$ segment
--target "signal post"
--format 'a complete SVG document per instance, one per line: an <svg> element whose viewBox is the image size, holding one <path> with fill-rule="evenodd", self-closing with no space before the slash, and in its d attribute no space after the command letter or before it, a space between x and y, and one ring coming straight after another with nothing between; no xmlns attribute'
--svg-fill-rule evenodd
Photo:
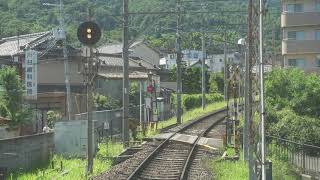
<svg viewBox="0 0 320 180"><path fill-rule="evenodd" d="M87 62L86 62L84 66L86 78L87 98L87 116L88 120L87 129L87 173L89 174L93 172L93 156L94 152L93 147L93 130L92 111L93 99L92 95L93 87L95 76L96 70L94 73L93 69L94 65L93 64L93 46L100 40L101 36L101 31L99 27L96 23L91 21L89 21L82 23L78 28L77 35L80 42L84 45L88 47L89 47L89 51L86 51Z"/></svg>

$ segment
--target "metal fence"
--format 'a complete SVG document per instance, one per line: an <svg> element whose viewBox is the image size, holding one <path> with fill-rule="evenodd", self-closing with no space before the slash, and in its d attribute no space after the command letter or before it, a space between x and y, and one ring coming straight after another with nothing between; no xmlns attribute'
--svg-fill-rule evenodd
<svg viewBox="0 0 320 180"><path fill-rule="evenodd" d="M267 144L267 151L268 155L273 156L278 159L281 160L285 161L294 166L300 169L303 173L311 175L320 179L320 147L315 146L306 144L303 144L273 136L266 136Z"/></svg>
<svg viewBox="0 0 320 180"><path fill-rule="evenodd" d="M109 138L116 137L120 137L122 129L122 122L123 110L121 109L114 109L116 110L112 110L94 111L92 114L93 120L96 121L95 129L100 137L111 137ZM144 104L143 106L142 104L141 109L140 109L140 106L135 106L129 107L129 118L134 120L138 123L143 122L148 122L146 113L147 115ZM164 104L163 107L159 108L158 115L158 121L162 121L170 118L174 116L175 114L175 109L170 106L172 105L168 105ZM75 114L75 120L87 120L87 113L83 113L79 114ZM140 111L141 110L141 119L140 116Z"/></svg>

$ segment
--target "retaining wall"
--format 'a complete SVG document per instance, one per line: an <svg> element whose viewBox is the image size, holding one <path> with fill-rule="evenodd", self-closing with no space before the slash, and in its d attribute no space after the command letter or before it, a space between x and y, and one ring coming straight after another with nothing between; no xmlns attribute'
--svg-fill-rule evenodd
<svg viewBox="0 0 320 180"><path fill-rule="evenodd" d="M0 139L0 168L2 171L23 170L27 170L41 165L45 163L48 163L54 147L54 132L44 133L35 135L25 136L7 139Z"/></svg>

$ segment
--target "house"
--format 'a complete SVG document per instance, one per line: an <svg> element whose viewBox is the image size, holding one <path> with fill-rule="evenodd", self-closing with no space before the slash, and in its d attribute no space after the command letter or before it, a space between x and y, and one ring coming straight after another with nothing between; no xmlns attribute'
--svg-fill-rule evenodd
<svg viewBox="0 0 320 180"><path fill-rule="evenodd" d="M157 67L160 65L161 53L161 52L154 48L149 45L148 42L144 41L136 41L130 45L130 50L129 48L130 56L133 57L134 57L142 59L148 62ZM117 55L121 55L123 50L122 49L123 45L121 44L106 44L108 45L104 45L98 48L99 53L104 54L110 54Z"/></svg>
<svg viewBox="0 0 320 180"><path fill-rule="evenodd" d="M101 62L101 64L98 72L98 76L96 82L96 91L101 94L118 99L122 99L123 75L123 62L122 55L103 54L99 54L98 58ZM152 64L141 59L137 58L129 57L129 81L141 81L145 86L145 83L148 79L150 73L156 75L157 71Z"/></svg>
<svg viewBox="0 0 320 180"><path fill-rule="evenodd" d="M203 59L203 53L202 51L194 50L183 50L182 52L183 56L182 60L186 62L187 66L192 66L190 65L196 62L198 62L198 61ZM206 55L205 56L206 58Z"/></svg>
<svg viewBox="0 0 320 180"><path fill-rule="evenodd" d="M37 51L37 99L29 99L28 101L41 115L41 120L48 110L55 110L60 111L64 116L66 113L66 101L65 70L64 65L63 50L60 44L60 41L56 39L55 32L53 31L43 32L5 38L0 40L0 64L14 66L18 69L20 76L24 81L25 77L25 50L28 48ZM69 46L67 48L70 73L71 99L71 104L73 105L77 99L85 99L84 95L85 91L83 82L84 78L79 72L79 68L81 64L81 57L80 52L81 51ZM77 113L76 108L72 108L73 112L71 113ZM84 105L82 110L85 110Z"/></svg>
<svg viewBox="0 0 320 180"><path fill-rule="evenodd" d="M203 56L203 55L202 51L194 50L183 50L182 53L182 63L186 64L186 66L189 66L195 62L202 60ZM172 69L176 64L176 54L171 52L168 52L164 57L160 59L160 66L164 69Z"/></svg>
<svg viewBox="0 0 320 180"><path fill-rule="evenodd" d="M209 67L209 71L212 72L223 72L224 70L225 64L225 60L224 62L225 55L223 54L214 54L212 55L208 55L208 57L206 61L206 63ZM235 56L235 53L228 53L226 57L227 57L227 61L230 63L240 63L240 62L239 58Z"/></svg>
<svg viewBox="0 0 320 180"><path fill-rule="evenodd" d="M191 63L189 67L193 67L202 68L202 60L197 60L199 61L196 61L192 63ZM206 63L205 65L205 68L208 69L209 69L209 67Z"/></svg>
<svg viewBox="0 0 320 180"><path fill-rule="evenodd" d="M282 46L282 54L284 58L284 67L297 67L302 69L308 73L315 72L319 73L320 67L320 1L310 0L282 0L281 28L283 33Z"/></svg>

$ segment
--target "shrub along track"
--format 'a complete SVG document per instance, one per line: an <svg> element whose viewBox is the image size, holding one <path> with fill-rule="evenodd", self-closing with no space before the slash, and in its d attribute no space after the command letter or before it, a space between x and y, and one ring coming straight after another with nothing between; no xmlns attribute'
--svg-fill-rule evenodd
<svg viewBox="0 0 320 180"><path fill-rule="evenodd" d="M214 126L223 121L227 113L226 108L201 117L178 127L173 128L168 132L175 132L170 137L163 141L154 149L154 147L149 149L148 151L142 150L142 152L138 152L134 157L124 162L121 166L115 167L117 169L106 173L93 179L165 179L185 179L189 177L196 177L193 175L191 176L187 174L188 168L194 168L195 162L197 155L203 151L199 151L197 144L200 138L212 129ZM190 144L169 140L178 133L196 136L196 139L193 144ZM200 175L198 179L202 179ZM197 172L193 169L192 172Z"/></svg>

